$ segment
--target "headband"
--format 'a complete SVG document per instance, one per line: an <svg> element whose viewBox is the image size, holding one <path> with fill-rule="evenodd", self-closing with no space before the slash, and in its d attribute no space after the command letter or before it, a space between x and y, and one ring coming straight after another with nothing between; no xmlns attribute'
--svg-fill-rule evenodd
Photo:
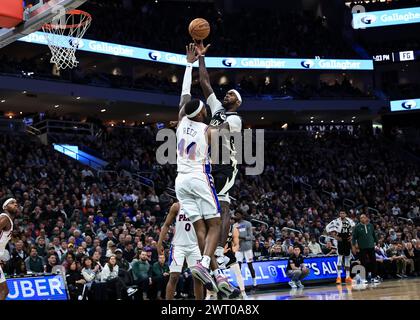
<svg viewBox="0 0 420 320"><path fill-rule="evenodd" d="M191 119L198 115L198 114L201 110L203 106L204 108L204 104L200 99L199 101L199 105L195 111L190 114L186 114L187 118Z"/></svg>
<svg viewBox="0 0 420 320"><path fill-rule="evenodd" d="M4 203L2 207L3 210L5 210L8 204L13 201L16 201L16 199L12 198L8 198L10 199L7 199Z"/></svg>
<svg viewBox="0 0 420 320"><path fill-rule="evenodd" d="M227 92L232 92L236 95L238 100L242 103L242 99L241 96L237 90L233 89L232 89Z"/></svg>

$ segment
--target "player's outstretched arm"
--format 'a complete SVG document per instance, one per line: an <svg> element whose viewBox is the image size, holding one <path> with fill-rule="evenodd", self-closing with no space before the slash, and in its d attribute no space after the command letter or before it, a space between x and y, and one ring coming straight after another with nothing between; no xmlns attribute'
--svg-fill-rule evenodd
<svg viewBox="0 0 420 320"><path fill-rule="evenodd" d="M164 249L162 244L164 239L165 239L169 229L171 225L175 220L180 207L179 203L174 203L171 207L163 225L160 233L157 245L158 252L159 254L163 253Z"/></svg>
<svg viewBox="0 0 420 320"><path fill-rule="evenodd" d="M186 46L186 55L187 63L185 71L183 80L182 87L181 97L179 105L180 109L179 114L179 119L185 116L184 105L191 100L191 94L192 72L193 67L192 64L197 61L198 57L194 43L190 43L190 44Z"/></svg>
<svg viewBox="0 0 420 320"><path fill-rule="evenodd" d="M206 100L213 92L213 90L210 83L210 79L206 68L205 61L205 55L210 45L209 43L205 48L202 40L201 40L196 42L197 53L199 54L199 74L200 84L204 95Z"/></svg>

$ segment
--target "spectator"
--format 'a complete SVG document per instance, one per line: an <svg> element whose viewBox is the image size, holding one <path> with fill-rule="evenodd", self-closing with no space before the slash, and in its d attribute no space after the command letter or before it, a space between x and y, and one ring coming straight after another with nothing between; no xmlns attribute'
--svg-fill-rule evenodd
<svg viewBox="0 0 420 320"><path fill-rule="evenodd" d="M319 243L317 242L315 237L311 237L311 240L309 244L308 245L309 250L312 255L318 255L323 254L323 252Z"/></svg>
<svg viewBox="0 0 420 320"><path fill-rule="evenodd" d="M46 246L45 238L44 237L40 237L37 242L37 246L36 247L38 255L39 256L43 258L45 257L47 253Z"/></svg>
<svg viewBox="0 0 420 320"><path fill-rule="evenodd" d="M25 262L28 256L27 251L23 250L24 244L23 246L23 241L19 240L18 242L17 240L15 247L12 251L11 258L8 263L8 269L10 274L19 274L22 270L22 262L24 266ZM25 265L25 270L26 270L26 266Z"/></svg>
<svg viewBox="0 0 420 320"><path fill-rule="evenodd" d="M129 288L128 290L122 279L118 277L119 271L119 267L118 267L115 255L111 255L108 261L105 265L101 273L101 282L106 283L106 286L109 292L115 293L117 300L122 300L123 296L127 296L133 294L136 290Z"/></svg>
<svg viewBox="0 0 420 320"><path fill-rule="evenodd" d="M169 279L169 267L165 262L165 255L159 255L158 260L158 261L154 263L151 269L151 273L152 283L154 284L154 288L158 291L156 295L158 300L165 299L166 287L167 283Z"/></svg>
<svg viewBox="0 0 420 320"><path fill-rule="evenodd" d="M322 250L322 252L323 254L328 256L333 255L337 254L336 253L336 248L334 248L331 241L327 241L325 246Z"/></svg>
<svg viewBox="0 0 420 320"><path fill-rule="evenodd" d="M58 265L57 260L57 256L54 254L49 254L47 258L47 262L45 268L45 272L48 273L52 273L53 268Z"/></svg>
<svg viewBox="0 0 420 320"><path fill-rule="evenodd" d="M395 244L391 244L388 249L386 253L387 255L395 265L396 269L396 276L399 278L406 278L405 272L406 268L406 262L404 258L398 250L398 246Z"/></svg>
<svg viewBox="0 0 420 320"><path fill-rule="evenodd" d="M149 291L149 287L152 283L152 279L150 275L151 268L147 258L147 252L143 250L139 252L137 259L133 260L132 267L133 276L135 285L137 284L142 295L141 296L143 300L147 300L147 295Z"/></svg>
<svg viewBox="0 0 420 320"><path fill-rule="evenodd" d="M83 287L86 282L81 273L79 269L79 264L75 261L74 261L69 264L68 272L67 270L66 275L66 281L69 291L71 300L78 300L79 294L80 296L83 290Z"/></svg>
<svg viewBox="0 0 420 320"><path fill-rule="evenodd" d="M30 255L25 260L25 265L27 272L36 273L43 273L44 271L44 265L43 260L38 254L37 248L34 245L30 250Z"/></svg>
<svg viewBox="0 0 420 320"><path fill-rule="evenodd" d="M101 287L97 285L101 280L101 272L102 268L99 264L93 265L93 260L89 257L85 257L83 260L83 267L81 273L85 282L87 290L87 295L89 299L94 299L100 300L100 293ZM98 298L99 295L99 299Z"/></svg>

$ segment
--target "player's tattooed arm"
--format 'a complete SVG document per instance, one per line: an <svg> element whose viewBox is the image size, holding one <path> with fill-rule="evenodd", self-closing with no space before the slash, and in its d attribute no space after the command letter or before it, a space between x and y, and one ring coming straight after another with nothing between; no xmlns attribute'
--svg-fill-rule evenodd
<svg viewBox="0 0 420 320"><path fill-rule="evenodd" d="M200 84L204 95L206 100L213 92L213 90L210 83L210 79L206 68L205 61L205 54L210 46L210 44L208 44L205 48L202 40L199 41L196 41L196 49L199 56L199 74Z"/></svg>

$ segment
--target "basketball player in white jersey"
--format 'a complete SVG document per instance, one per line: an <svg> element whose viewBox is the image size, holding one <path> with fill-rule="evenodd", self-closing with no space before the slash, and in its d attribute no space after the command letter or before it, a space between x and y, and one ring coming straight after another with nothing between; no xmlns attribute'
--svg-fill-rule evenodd
<svg viewBox="0 0 420 320"><path fill-rule="evenodd" d="M177 197L182 204L186 214L193 224L202 256L201 261L191 268L192 275L201 281L206 289L217 292L220 290L228 296L235 292L221 271L217 273L214 280L209 271L211 262L213 270L218 267L214 255L220 234L220 207L211 172L211 167L209 153L209 148L211 144L211 135L213 130L218 130L218 128L211 128L204 123L207 116L207 111L204 103L199 100L191 100L190 92L192 76L192 65L198 58L195 44L190 44L187 48L187 64L183 81L177 130L177 169L178 173L175 183L175 189ZM202 49L201 54L206 52Z"/></svg>
<svg viewBox="0 0 420 320"><path fill-rule="evenodd" d="M236 111L242 105L242 98L238 91L234 89L229 90L226 94L222 103L218 100L211 86L209 76L205 64L205 60L203 52L205 53L210 45L204 48L203 41L196 42L197 50L200 55L199 60L199 68L200 84L204 95L211 110L211 117L210 125L227 130L222 136L222 143L219 149L219 157L224 154L230 154L229 159L217 159L218 163L212 165L212 172L214 179L215 185L222 210L221 214L222 222L222 228L217 248L215 254L220 269L225 268L224 259L224 249L230 226L230 218L229 209L230 203L229 190L233 187L238 170L237 167L236 152L233 137L229 135L232 133L240 133L242 130L242 122L241 118Z"/></svg>
<svg viewBox="0 0 420 320"><path fill-rule="evenodd" d="M162 243L166 236L171 225L176 221L174 234L172 239L169 259L170 277L166 289L166 300L173 300L180 274L182 271L185 259L189 268L193 267L197 262L201 260L201 254L194 228L190 220L186 215L181 204L178 202L172 205L170 209L160 233L157 246L159 253L163 254L163 248ZM193 278L195 299L198 300L203 300L203 287L199 279Z"/></svg>
<svg viewBox="0 0 420 320"><path fill-rule="evenodd" d="M13 219L18 209L18 205L17 201L13 198L9 198L9 199L5 201L2 207L4 212L0 214L0 263L2 258L5 253L6 246L10 240L13 229ZM9 290L7 284L6 279L0 264L0 300L5 300L9 294Z"/></svg>

